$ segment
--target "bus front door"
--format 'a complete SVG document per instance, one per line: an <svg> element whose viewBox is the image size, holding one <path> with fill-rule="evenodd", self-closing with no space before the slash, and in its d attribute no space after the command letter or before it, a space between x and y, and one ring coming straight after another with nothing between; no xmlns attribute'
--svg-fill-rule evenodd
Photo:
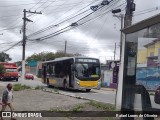
<svg viewBox="0 0 160 120"><path fill-rule="evenodd" d="M43 78L45 84L46 82L46 66L43 66Z"/></svg>

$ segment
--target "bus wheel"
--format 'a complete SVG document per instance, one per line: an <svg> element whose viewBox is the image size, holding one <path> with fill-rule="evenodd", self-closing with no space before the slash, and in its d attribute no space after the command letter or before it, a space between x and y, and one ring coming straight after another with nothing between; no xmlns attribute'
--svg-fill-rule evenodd
<svg viewBox="0 0 160 120"><path fill-rule="evenodd" d="M18 83L18 78L16 80Z"/></svg>
<svg viewBox="0 0 160 120"><path fill-rule="evenodd" d="M47 79L47 86L50 87L49 79Z"/></svg>
<svg viewBox="0 0 160 120"><path fill-rule="evenodd" d="M86 92L90 92L92 90L90 89L86 89Z"/></svg>
<svg viewBox="0 0 160 120"><path fill-rule="evenodd" d="M64 80L63 85L63 89L66 90L67 88L67 84L66 80Z"/></svg>

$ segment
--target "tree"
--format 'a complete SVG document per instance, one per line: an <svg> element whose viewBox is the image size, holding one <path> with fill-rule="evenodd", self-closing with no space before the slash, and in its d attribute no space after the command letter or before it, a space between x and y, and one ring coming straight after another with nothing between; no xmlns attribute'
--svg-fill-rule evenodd
<svg viewBox="0 0 160 120"><path fill-rule="evenodd" d="M35 53L27 58L26 61L32 61L33 60L38 61L51 60L55 59L55 56L53 52L42 52L37 54Z"/></svg>
<svg viewBox="0 0 160 120"><path fill-rule="evenodd" d="M26 61L33 61L31 60L39 61L43 61L54 60L55 58L64 57L79 56L81 56L81 54L75 53L77 54L66 53L66 56L65 53L62 51L57 51L56 53L50 52L42 52L37 54L35 53L27 58Z"/></svg>
<svg viewBox="0 0 160 120"><path fill-rule="evenodd" d="M0 54L0 62L7 62L12 60L9 55L9 54L2 52Z"/></svg>

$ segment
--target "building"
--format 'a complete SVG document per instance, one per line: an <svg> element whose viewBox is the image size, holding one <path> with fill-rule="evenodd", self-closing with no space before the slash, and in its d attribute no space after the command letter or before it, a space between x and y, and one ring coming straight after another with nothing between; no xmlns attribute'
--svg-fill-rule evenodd
<svg viewBox="0 0 160 120"><path fill-rule="evenodd" d="M38 61L32 60L33 61L29 61L27 67L26 65L27 71L25 72L30 73L36 75L39 77L41 77L42 63L42 61Z"/></svg>
<svg viewBox="0 0 160 120"><path fill-rule="evenodd" d="M147 66L150 67L154 67L158 66L158 59L160 59L160 39L157 39L153 40L153 41L149 43L144 45L144 48L138 49L137 64L138 66L147 67ZM160 63L160 60L159 61Z"/></svg>

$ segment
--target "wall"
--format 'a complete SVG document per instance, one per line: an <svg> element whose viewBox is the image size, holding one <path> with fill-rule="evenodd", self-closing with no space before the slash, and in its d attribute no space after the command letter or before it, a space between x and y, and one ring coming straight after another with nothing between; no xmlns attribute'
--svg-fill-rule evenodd
<svg viewBox="0 0 160 120"><path fill-rule="evenodd" d="M103 76L102 85L104 87L109 87L111 82L112 82L113 76L113 71L111 70L106 70L103 72Z"/></svg>
<svg viewBox="0 0 160 120"><path fill-rule="evenodd" d="M138 49L137 63L139 64L143 64L147 63L147 49Z"/></svg>
<svg viewBox="0 0 160 120"><path fill-rule="evenodd" d="M147 57L149 57L151 52L152 52L156 52L155 51L155 45L150 45L149 47L148 45L147 52ZM154 57L155 55L155 53L154 53Z"/></svg>
<svg viewBox="0 0 160 120"><path fill-rule="evenodd" d="M157 88L160 84L160 68L158 67L145 67L143 68L137 68L136 75L136 83L142 85L144 85L145 86L147 90L156 90Z"/></svg>
<svg viewBox="0 0 160 120"><path fill-rule="evenodd" d="M155 45L155 56L158 56L158 48L160 48L160 41L158 42L156 42Z"/></svg>

